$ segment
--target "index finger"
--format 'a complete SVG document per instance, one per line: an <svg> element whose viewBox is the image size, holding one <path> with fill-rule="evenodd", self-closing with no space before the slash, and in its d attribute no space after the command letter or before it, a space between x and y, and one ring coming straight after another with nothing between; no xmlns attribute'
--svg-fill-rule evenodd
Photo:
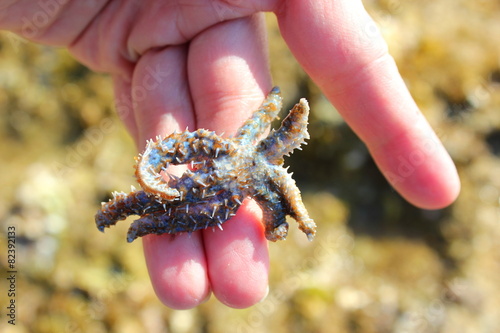
<svg viewBox="0 0 500 333"><path fill-rule="evenodd" d="M289 1L276 13L282 34L294 54L304 68L335 106L347 122L368 147L375 161L388 180L401 195L416 206L429 209L441 208L451 203L458 195L460 184L454 164L434 132L419 110L404 83L382 37L378 33L372 20L363 8L361 1L305 1L295 0Z"/></svg>

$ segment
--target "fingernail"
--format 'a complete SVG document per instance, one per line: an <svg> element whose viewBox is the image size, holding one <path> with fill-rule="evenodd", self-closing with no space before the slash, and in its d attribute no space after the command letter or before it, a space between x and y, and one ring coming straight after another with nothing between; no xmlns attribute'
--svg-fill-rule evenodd
<svg viewBox="0 0 500 333"><path fill-rule="evenodd" d="M267 285L266 288L266 290L263 297L260 299L258 303L263 302L267 297L269 293L269 285Z"/></svg>

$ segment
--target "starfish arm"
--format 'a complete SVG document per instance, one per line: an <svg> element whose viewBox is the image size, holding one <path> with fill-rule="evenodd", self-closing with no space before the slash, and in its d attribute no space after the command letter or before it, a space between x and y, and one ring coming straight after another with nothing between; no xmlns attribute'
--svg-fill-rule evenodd
<svg viewBox="0 0 500 333"><path fill-rule="evenodd" d="M204 163L206 160L216 158L233 152L235 148L233 143L229 140L221 137L212 132L202 129L192 132L174 133L160 140L153 142L152 140L148 141L145 151L137 158L136 173L136 177L138 182L145 191L158 197L167 200L172 200L178 198L180 194L178 190L170 187L160 174L161 171L166 170L170 164L186 164L192 162L197 162Z"/></svg>
<svg viewBox="0 0 500 333"><path fill-rule="evenodd" d="M287 236L289 226L286 221L287 209L284 198L274 179L277 176L276 171L279 167L268 165L265 160L256 156L256 165L261 167L253 172L250 179L251 183L250 186L246 186L246 195L255 200L262 210L263 216L262 221L265 228L265 237L270 241L285 240Z"/></svg>
<svg viewBox="0 0 500 333"><path fill-rule="evenodd" d="M282 198L278 193L273 191L264 190L253 197L261 208L263 213L263 221L265 228L265 233L266 239L273 242L286 239L289 225L286 221L286 210L282 203Z"/></svg>
<svg viewBox="0 0 500 333"><path fill-rule="evenodd" d="M278 87L274 87L270 92L260 107L253 114L251 118L247 120L237 132L235 139L240 141L243 144L251 143L264 133L271 123L277 116L282 106L282 99L280 90Z"/></svg>
<svg viewBox="0 0 500 333"><path fill-rule="evenodd" d="M104 227L109 227L131 215L141 215L146 214L150 211L158 210L161 206L161 204L153 200L143 191L134 191L128 194L121 192L117 192L113 193L113 198L107 202L103 202L101 208L95 216L96 226L100 231L104 231Z"/></svg>
<svg viewBox="0 0 500 333"><path fill-rule="evenodd" d="M183 201L176 205L172 204L165 209L162 213L149 214L133 222L128 230L127 241L130 242L139 237L149 234L176 234L182 232L186 232L190 233L199 230L217 226L222 229L222 224L235 215L243 199L242 194L221 190L207 196L201 200L189 195Z"/></svg>
<svg viewBox="0 0 500 333"><path fill-rule="evenodd" d="M282 157L285 155L289 155L294 149L299 148L301 144L304 144L306 139L309 139L309 135L307 131L308 119L310 109L307 100L303 98L292 109L288 115L283 121L281 127L276 131L273 130L270 135L259 143L257 150L263 154L270 163L280 165L283 161Z"/></svg>
<svg viewBox="0 0 500 333"><path fill-rule="evenodd" d="M299 229L305 233L309 240L313 240L316 232L316 223L310 218L301 198L301 193L291 175L284 169L275 167L275 174L272 179L275 183L278 190L281 194L286 204L286 213L295 219L299 225Z"/></svg>

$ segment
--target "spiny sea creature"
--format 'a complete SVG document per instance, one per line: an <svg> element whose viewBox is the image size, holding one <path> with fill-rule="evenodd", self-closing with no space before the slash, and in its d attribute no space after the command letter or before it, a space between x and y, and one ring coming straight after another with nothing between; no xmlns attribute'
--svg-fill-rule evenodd
<svg viewBox="0 0 500 333"><path fill-rule="evenodd" d="M128 232L127 242L148 234L174 234L215 227L222 229L222 224L234 216L245 198L255 199L263 211L266 239L273 241L286 238L288 231L287 214L298 222L300 229L312 240L316 231L316 225L309 216L301 198L300 192L290 174L283 166L283 156L287 156L309 138L307 130L309 106L304 98L292 108L278 130L272 130L267 137L260 139L282 108L282 100L279 88L274 87L258 110L246 121L233 138L226 138L204 129L171 134L163 138L157 137L157 141L149 140L143 153L136 158L135 175L143 190L132 189L130 193L115 192L109 202L103 203L95 218L97 227L101 231L132 214L142 216L132 223ZM170 165L187 165L187 169L179 178L167 172Z"/></svg>

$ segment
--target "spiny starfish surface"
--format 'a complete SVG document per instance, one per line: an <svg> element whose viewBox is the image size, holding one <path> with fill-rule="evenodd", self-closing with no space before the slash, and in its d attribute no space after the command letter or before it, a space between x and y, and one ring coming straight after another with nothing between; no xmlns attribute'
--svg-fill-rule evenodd
<svg viewBox="0 0 500 333"><path fill-rule="evenodd" d="M98 229L102 231L131 215L141 216L129 228L127 240L131 242L138 237L150 234L174 234L194 231L216 226L222 229L222 224L235 215L243 200L248 197L253 198L262 208L266 239L273 241L286 238L288 230L287 215L293 217L310 241L315 236L316 228L314 221L309 217L301 198L300 192L291 176L283 166L283 156L288 155L310 137L307 131L309 108L306 99L301 99L289 113L278 130L272 130L267 137L260 139L281 110L282 100L279 88L274 87L259 109L246 121L233 138L224 138L204 129L174 133L156 141L148 141L144 152L137 157L136 176L142 190L132 189L131 193L115 192L109 202L103 203L95 218ZM188 165L188 169L179 177L167 173L168 165Z"/></svg>

